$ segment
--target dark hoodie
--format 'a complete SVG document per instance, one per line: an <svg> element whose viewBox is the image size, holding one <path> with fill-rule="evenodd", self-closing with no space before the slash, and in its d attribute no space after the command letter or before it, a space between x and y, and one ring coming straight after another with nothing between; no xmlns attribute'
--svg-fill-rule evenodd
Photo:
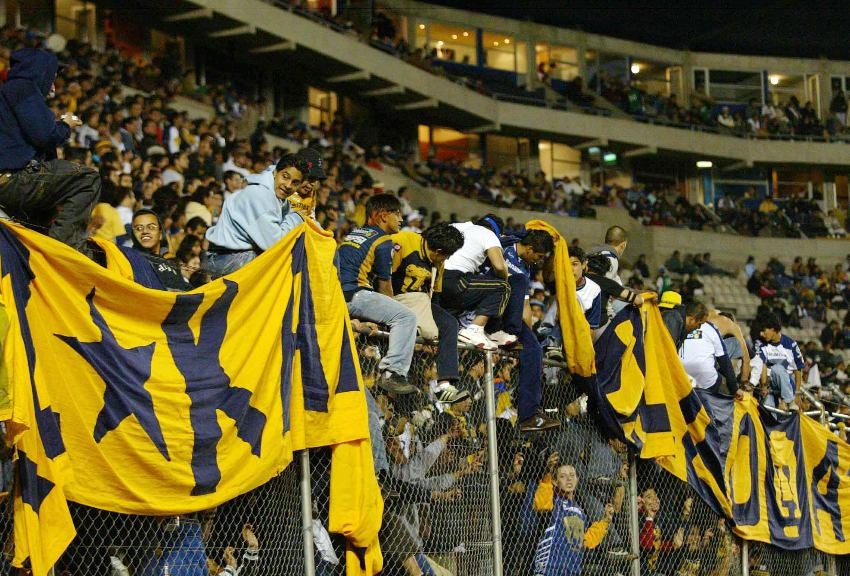
<svg viewBox="0 0 850 576"><path fill-rule="evenodd" d="M12 53L10 70L7 81L0 89L0 170L24 168L31 159L43 160L56 158L56 148L61 145L70 137L71 129L66 123L57 120L45 101L55 79L58 68L57 56L51 52L33 48L23 48Z"/></svg>

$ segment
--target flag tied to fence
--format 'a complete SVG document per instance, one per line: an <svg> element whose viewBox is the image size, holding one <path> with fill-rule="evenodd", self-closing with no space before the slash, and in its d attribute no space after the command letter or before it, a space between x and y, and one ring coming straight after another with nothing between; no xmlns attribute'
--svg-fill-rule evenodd
<svg viewBox="0 0 850 576"><path fill-rule="evenodd" d="M364 390L346 306L333 263L335 244L333 237L307 222L240 271L185 294L152 290L133 282L134 268L117 247L106 247L108 271L64 245L14 224L0 224L0 297L9 321L2 352L9 402L0 404L0 417L9 422L9 434L16 447L19 476L15 497L15 565L29 565L37 576L45 575L75 536L67 501L125 514L176 515L213 508L270 480L292 461L292 451L319 446L333 446L330 531L345 534L350 545L349 573L375 573L382 565L377 540L383 505L373 470Z"/></svg>

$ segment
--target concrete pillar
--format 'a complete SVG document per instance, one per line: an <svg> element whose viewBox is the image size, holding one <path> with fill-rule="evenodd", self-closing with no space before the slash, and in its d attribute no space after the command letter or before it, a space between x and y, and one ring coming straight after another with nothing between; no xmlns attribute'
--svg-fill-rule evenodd
<svg viewBox="0 0 850 576"><path fill-rule="evenodd" d="M405 17L406 23L406 41L411 50L413 50L417 47L416 44L416 36L418 22L417 19L409 15Z"/></svg>
<svg viewBox="0 0 850 576"><path fill-rule="evenodd" d="M585 86L586 88L590 80L588 76L588 71L586 57L587 47L586 36L584 32L579 32L577 45L575 46L576 52L576 58L578 69L578 74L583 80Z"/></svg>
<svg viewBox="0 0 850 576"><path fill-rule="evenodd" d="M527 68L525 76L525 81L526 89L529 90L535 89L537 85L536 66L536 53L534 36L530 34L525 35Z"/></svg>

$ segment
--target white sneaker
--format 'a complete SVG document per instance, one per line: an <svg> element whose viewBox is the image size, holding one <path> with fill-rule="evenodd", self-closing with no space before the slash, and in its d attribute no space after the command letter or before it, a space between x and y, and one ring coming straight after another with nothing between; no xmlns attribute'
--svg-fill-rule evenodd
<svg viewBox="0 0 850 576"><path fill-rule="evenodd" d="M515 344L518 338L501 330L500 331L487 335L488 338L494 342L497 346L504 347L509 347Z"/></svg>
<svg viewBox="0 0 850 576"><path fill-rule="evenodd" d="M496 350L498 346L486 336L482 328L476 325L474 325L461 329L458 334L458 340L469 344L483 350Z"/></svg>

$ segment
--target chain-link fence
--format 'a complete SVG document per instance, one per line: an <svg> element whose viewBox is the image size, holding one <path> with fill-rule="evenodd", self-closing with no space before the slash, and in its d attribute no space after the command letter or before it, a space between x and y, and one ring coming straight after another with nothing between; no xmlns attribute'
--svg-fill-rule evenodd
<svg viewBox="0 0 850 576"><path fill-rule="evenodd" d="M850 575L850 557L832 557L815 551L789 552L759 543L741 541L732 534L724 519L713 512L689 486L650 461L636 461L619 442L606 440L587 411L587 399L572 384L563 365L545 359L542 406L550 416L560 421L558 429L523 435L517 426L516 395L521 364L516 353L459 349L460 378L450 390L437 384L436 345L418 343L408 378L418 392L399 396L385 393L374 383L379 362L386 350L386 335L359 336L357 344L375 423L372 436L381 438L378 473L385 504L380 540L385 563L384 575L470 576L582 574L612 576L793 576ZM241 576L272 575L335 576L345 574L345 541L328 532L330 464L330 449L315 449L295 455L292 466L270 482L213 510L166 518L121 515L72 504L78 535L55 569L55 574L127 576L207 576L230 566ZM2 526L4 541L11 542L11 507L8 498Z"/></svg>

